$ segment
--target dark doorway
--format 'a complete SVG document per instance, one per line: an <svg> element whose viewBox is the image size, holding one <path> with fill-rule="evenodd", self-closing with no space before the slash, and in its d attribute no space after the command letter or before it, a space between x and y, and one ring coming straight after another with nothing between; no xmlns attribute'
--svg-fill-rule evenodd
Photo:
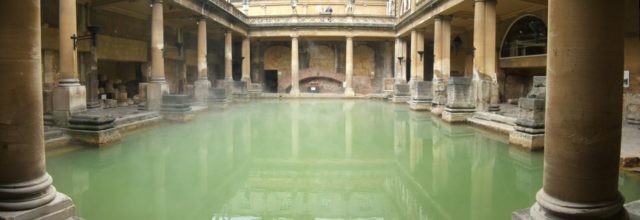
<svg viewBox="0 0 640 220"><path fill-rule="evenodd" d="M273 93L277 93L278 91L278 71L276 70L265 70L264 72L265 76L264 80L265 84L265 92Z"/></svg>

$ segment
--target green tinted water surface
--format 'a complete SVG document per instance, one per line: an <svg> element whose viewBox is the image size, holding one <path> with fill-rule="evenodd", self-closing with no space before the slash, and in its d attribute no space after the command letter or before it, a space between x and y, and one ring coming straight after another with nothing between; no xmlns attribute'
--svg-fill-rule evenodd
<svg viewBox="0 0 640 220"><path fill-rule="evenodd" d="M534 193L542 187L542 153L528 153L506 144L505 138L465 126L451 126L427 114L408 111L406 106L374 101L321 100L293 101L270 100L232 106L228 111L200 114L193 123L159 127L127 137L120 144L104 149L83 149L48 158L48 169L58 190L72 197L78 209L78 215L90 220L125 219L493 219L509 219L512 211L530 206L535 200ZM640 182L639 178L620 176L620 190L629 201L640 199Z"/></svg>

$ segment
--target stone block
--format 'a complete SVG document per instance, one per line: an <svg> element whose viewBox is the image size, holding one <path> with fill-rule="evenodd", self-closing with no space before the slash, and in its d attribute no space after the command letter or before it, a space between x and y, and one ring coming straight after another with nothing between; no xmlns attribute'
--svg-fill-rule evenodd
<svg viewBox="0 0 640 220"><path fill-rule="evenodd" d="M146 106L147 110L154 111L159 111L161 108L162 102L162 98L165 94L169 94L169 89L166 83L162 83L154 82L153 83L149 83L147 86L147 97Z"/></svg>
<svg viewBox="0 0 640 220"><path fill-rule="evenodd" d="M446 108L451 109L474 109L475 105L471 91L471 79L463 77L451 77L448 82L447 91L447 99Z"/></svg>
<svg viewBox="0 0 640 220"><path fill-rule="evenodd" d="M472 108L470 109L454 109L446 107L442 113L442 119L447 122L453 123L466 122L467 118L468 118L472 117L475 111L476 110Z"/></svg>
<svg viewBox="0 0 640 220"><path fill-rule="evenodd" d="M509 133L509 143L521 146L530 151L534 151L543 149L544 145L544 131L541 133L529 133L516 130Z"/></svg>
<svg viewBox="0 0 640 220"><path fill-rule="evenodd" d="M53 110L52 114L54 118L55 123L59 126L66 126L68 121L72 115L86 111L86 87L79 85L74 85L72 86L59 86L54 89L53 94Z"/></svg>
<svg viewBox="0 0 640 220"><path fill-rule="evenodd" d="M181 123L190 121L194 118L194 114L191 107L191 102L187 95L164 95L162 99L161 113L162 113L164 119L171 122L179 122Z"/></svg>
<svg viewBox="0 0 640 220"><path fill-rule="evenodd" d="M408 84L404 83L400 84L394 84L394 96L410 96L410 87Z"/></svg>
<svg viewBox="0 0 640 220"><path fill-rule="evenodd" d="M418 100L431 102L433 98L432 93L432 82L428 81L415 81L413 84L413 88L411 96L412 100Z"/></svg>
<svg viewBox="0 0 640 220"><path fill-rule="evenodd" d="M76 141L93 147L102 147L121 142L121 136L117 128L115 128L115 117L108 115L74 115L69 121L69 126L67 133L72 137L72 141Z"/></svg>
<svg viewBox="0 0 640 220"><path fill-rule="evenodd" d="M206 103L208 98L210 94L209 94L211 87L211 83L209 80L201 79L203 80L199 80L195 81L194 90L194 96L195 102L200 103Z"/></svg>
<svg viewBox="0 0 640 220"><path fill-rule="evenodd" d="M533 83L531 91L527 94L527 98L545 99L546 95L546 76L534 76L533 79Z"/></svg>
<svg viewBox="0 0 640 220"><path fill-rule="evenodd" d="M640 125L640 93L634 93L636 94L632 94L628 95L626 109L626 114L625 118L627 123L634 125Z"/></svg>
<svg viewBox="0 0 640 220"><path fill-rule="evenodd" d="M516 124L521 126L535 128L544 128L545 103L545 99L529 98L521 98L519 101L518 117L516 121Z"/></svg>

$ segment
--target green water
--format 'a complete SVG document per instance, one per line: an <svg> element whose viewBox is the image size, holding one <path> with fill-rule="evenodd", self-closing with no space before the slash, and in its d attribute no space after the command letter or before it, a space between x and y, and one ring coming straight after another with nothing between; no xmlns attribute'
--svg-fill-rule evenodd
<svg viewBox="0 0 640 220"><path fill-rule="evenodd" d="M427 114L408 111L406 106L374 101L317 100L301 101L283 101L271 100L232 106L228 111L200 114L193 123L166 126L138 133L125 138L121 144L104 149L84 149L48 157L48 169L58 190L72 197L77 207L77 214L89 220L114 219L483 219L510 219L510 212L533 205L535 192L541 188L542 154L525 152L507 144L505 138L465 126L451 126ZM620 176L620 190L629 201L640 199L640 178Z"/></svg>

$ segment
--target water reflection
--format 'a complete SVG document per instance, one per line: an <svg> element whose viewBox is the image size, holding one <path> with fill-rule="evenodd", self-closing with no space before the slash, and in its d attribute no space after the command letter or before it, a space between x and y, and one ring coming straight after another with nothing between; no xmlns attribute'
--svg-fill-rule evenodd
<svg viewBox="0 0 640 220"><path fill-rule="evenodd" d="M504 140L468 127L450 125L423 113L410 112L403 106L371 101L293 100L289 101L265 101L237 106L226 112L214 112L201 116L195 123L159 128L129 137L120 145L102 150L88 149L49 158L48 165L59 190L70 195L76 203L80 215L88 219L312 219L508 219L511 211L531 205L534 201L533 195L541 186L542 161L541 154L531 154L506 145ZM638 180L625 178L624 185L631 191L640 185ZM627 199L637 198L639 193L626 193Z"/></svg>

